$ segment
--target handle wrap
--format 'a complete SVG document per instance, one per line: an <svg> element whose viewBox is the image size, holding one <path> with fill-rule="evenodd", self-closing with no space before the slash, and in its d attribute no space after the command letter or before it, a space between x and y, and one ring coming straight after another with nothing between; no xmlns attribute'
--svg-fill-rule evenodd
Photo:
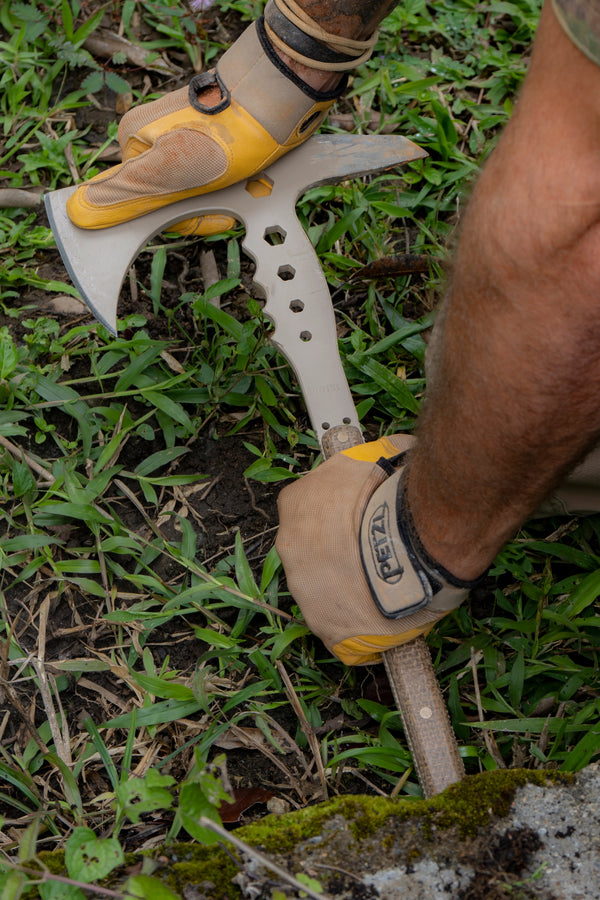
<svg viewBox="0 0 600 900"><path fill-rule="evenodd" d="M425 639L421 637L382 653L391 688L400 713L418 777L425 798L433 796L464 777L465 772L449 717L439 686Z"/></svg>

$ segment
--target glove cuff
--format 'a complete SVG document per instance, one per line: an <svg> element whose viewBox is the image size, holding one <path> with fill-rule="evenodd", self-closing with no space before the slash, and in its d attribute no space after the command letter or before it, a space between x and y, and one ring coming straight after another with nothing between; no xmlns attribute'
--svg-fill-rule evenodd
<svg viewBox="0 0 600 900"><path fill-rule="evenodd" d="M484 575L471 581L460 580L434 559L425 549L417 533L406 495L405 466L394 472L373 494L364 511L360 529L360 552L365 575L374 601L382 615L390 619L405 618L427 607L432 611L443 613L456 608L463 600L467 592L480 583ZM396 459L380 460L380 467L389 474L391 467L403 461L402 455Z"/></svg>
<svg viewBox="0 0 600 900"><path fill-rule="evenodd" d="M219 112L234 104L255 120L281 148L290 148L302 142L315 132L325 117L330 106L347 88L347 78L343 77L341 82L334 91L321 92L304 83L278 56L266 35L263 18L249 26L218 62L215 75L209 75L220 90L222 99L218 105ZM197 108L197 89L208 86L202 75L194 77L190 86L190 103ZM201 112L211 116L213 110L201 108Z"/></svg>

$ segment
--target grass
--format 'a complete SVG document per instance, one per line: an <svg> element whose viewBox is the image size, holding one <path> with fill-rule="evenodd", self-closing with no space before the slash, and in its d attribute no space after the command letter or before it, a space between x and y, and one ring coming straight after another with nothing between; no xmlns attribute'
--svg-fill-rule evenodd
<svg viewBox="0 0 600 900"><path fill-rule="evenodd" d="M379 669L346 670L310 635L286 590L272 546L276 490L317 462L318 450L291 374L268 343L269 327L249 286L249 269L240 256L238 230L203 244L217 259L220 279L205 291L199 277L198 242L158 238L135 263L117 339L67 303L73 298L42 212L6 208L0 212L0 558L0 813L0 882L4 895L81 898L87 884L102 882L124 897L123 849L153 849L178 836L210 841L215 836L196 822L241 785L267 785L293 808L349 790L417 797L420 793L397 714ZM302 199L299 212L322 261L336 308L342 357L367 435L412 430L424 389L424 333L443 283L443 268L469 187L510 113L536 24L538 3L406 0L385 21L374 57L355 74L347 98L330 117L329 130L399 129L429 150L429 159L409 165L401 176L313 189ZM484 588L436 629L429 641L469 772L515 765L575 771L599 756L598 625L595 602L600 589L600 517L535 522L499 555ZM252 15L253 3L226 0L196 19L181 2L164 6L154 0L100 6L50 1L1 6L0 178L4 187L54 189L98 172L115 131L114 92L130 88L134 102L170 89L217 55ZM248 516L218 535L218 519L205 522L218 480L205 462L229 455L236 479L230 491L249 498ZM147 47L147 68L140 70L121 56L96 60L84 44L101 24ZM427 258L427 275L374 276L364 267L407 252ZM39 850L67 847L65 882L34 874Z"/></svg>

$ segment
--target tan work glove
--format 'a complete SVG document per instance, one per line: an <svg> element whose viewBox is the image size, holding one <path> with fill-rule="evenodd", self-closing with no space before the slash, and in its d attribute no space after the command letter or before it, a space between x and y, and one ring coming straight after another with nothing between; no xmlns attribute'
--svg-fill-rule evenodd
<svg viewBox="0 0 600 900"><path fill-rule="evenodd" d="M301 82L274 52L265 34L263 21L251 25L222 57L215 71L196 76L189 86L129 111L120 123L119 136L124 162L96 176L78 188L67 203L67 211L74 225L89 229L103 228L127 221L179 200L221 189L257 173L293 148L301 144L317 130L332 103L345 90L345 78L334 92L320 93ZM216 106L202 105L202 93L209 89L218 89L221 99ZM222 222L215 230L222 230Z"/></svg>
<svg viewBox="0 0 600 900"><path fill-rule="evenodd" d="M290 592L301 609L308 626L338 658L350 666L379 661L381 652L428 633L436 621L461 604L470 588L481 581L461 582L432 560L418 541L403 493L402 477L406 451L413 445L413 437L394 435L338 453L306 476L283 489L278 500L280 523L276 546L285 571Z"/></svg>

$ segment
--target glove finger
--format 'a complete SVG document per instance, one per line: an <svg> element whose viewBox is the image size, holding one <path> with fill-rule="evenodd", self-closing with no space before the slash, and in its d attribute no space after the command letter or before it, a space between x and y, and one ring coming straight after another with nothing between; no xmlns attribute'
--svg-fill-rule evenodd
<svg viewBox="0 0 600 900"><path fill-rule="evenodd" d="M184 197L206 192L208 185L227 171L228 161L221 147L202 132L182 128L160 135L146 151L111 169L81 186L69 199L67 209L72 220L83 227L101 227L113 224L118 220L120 210L127 210L127 217L139 216Z"/></svg>
<svg viewBox="0 0 600 900"><path fill-rule="evenodd" d="M380 661L381 653L426 633L446 613L425 608L399 619L387 619L377 609L366 579L359 544L360 529L364 511L372 495L388 477L383 467L373 464L382 457L389 458L410 448L415 440L411 436L394 435L376 442L360 445L335 456L311 473L283 490L278 499L280 523L276 546L282 561L291 593L300 606L308 625L333 653L348 665L360 665Z"/></svg>

